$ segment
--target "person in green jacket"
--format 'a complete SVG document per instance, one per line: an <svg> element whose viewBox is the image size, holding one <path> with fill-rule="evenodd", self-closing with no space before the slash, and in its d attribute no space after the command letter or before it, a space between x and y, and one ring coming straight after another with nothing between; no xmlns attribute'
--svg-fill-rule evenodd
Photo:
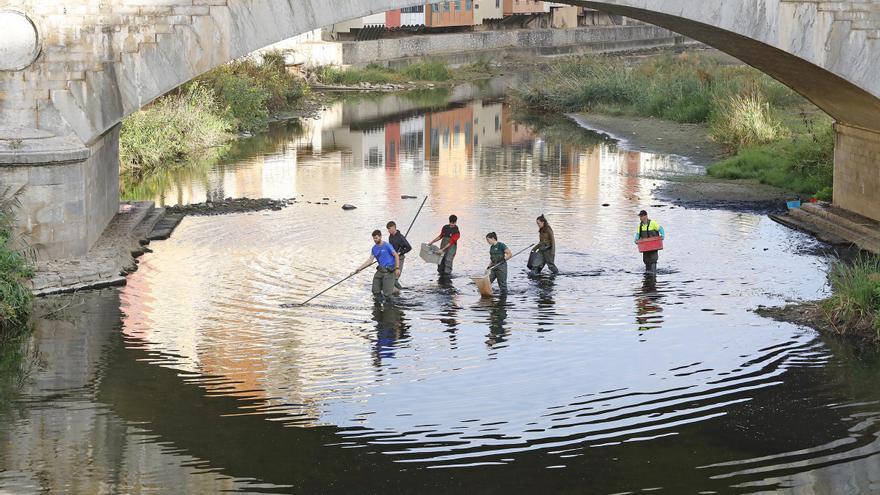
<svg viewBox="0 0 880 495"><path fill-rule="evenodd" d="M508 271L507 262L512 256L511 250L503 243L499 241L495 232L491 232L486 235L486 240L490 245L490 262L487 268L489 271L489 279L491 283L497 280L501 294L507 294L507 283Z"/></svg>
<svg viewBox="0 0 880 495"><path fill-rule="evenodd" d="M665 231L657 222L648 218L648 214L644 209L639 212L640 222L635 237L634 241L637 245L640 239L660 236L661 239L665 239ZM656 274L657 264L659 257L659 251L643 251L643 259L646 269L646 273L651 274Z"/></svg>
<svg viewBox="0 0 880 495"><path fill-rule="evenodd" d="M554 275L560 273L555 264L555 258L556 248L554 232L544 215L542 214L535 220L539 229L539 242L533 250L529 267L531 276L538 276L543 269L545 264Z"/></svg>

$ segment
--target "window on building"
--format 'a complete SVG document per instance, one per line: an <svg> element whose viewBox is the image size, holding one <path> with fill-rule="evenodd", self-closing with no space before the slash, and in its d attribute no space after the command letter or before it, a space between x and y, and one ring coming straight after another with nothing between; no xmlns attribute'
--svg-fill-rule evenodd
<svg viewBox="0 0 880 495"><path fill-rule="evenodd" d="M495 0L495 6L496 8L500 8L501 6L500 2L502 1L500 0Z"/></svg>
<svg viewBox="0 0 880 495"><path fill-rule="evenodd" d="M445 12L449 12L450 10L450 2L446 1L448 2L443 2L443 11Z"/></svg>
<svg viewBox="0 0 880 495"><path fill-rule="evenodd" d="M470 11L473 10L473 1L471 0L466 0L465 5L465 9L466 11Z"/></svg>
<svg viewBox="0 0 880 495"><path fill-rule="evenodd" d="M434 4L430 6L433 13L438 13L440 10L440 5L438 4Z"/></svg>
<svg viewBox="0 0 880 495"><path fill-rule="evenodd" d="M406 14L411 13L424 13L424 6L417 6L413 7L409 7L401 9L400 12ZM436 8L436 5L431 6Z"/></svg>
<svg viewBox="0 0 880 495"><path fill-rule="evenodd" d="M460 12L461 10L461 0L456 0L454 1L455 5L455 10L456 12Z"/></svg>

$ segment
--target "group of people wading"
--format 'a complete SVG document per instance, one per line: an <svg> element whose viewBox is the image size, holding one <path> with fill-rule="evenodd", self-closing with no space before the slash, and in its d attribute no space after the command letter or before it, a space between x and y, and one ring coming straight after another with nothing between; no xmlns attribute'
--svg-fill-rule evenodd
<svg viewBox="0 0 880 495"><path fill-rule="evenodd" d="M374 230L371 235L374 243L369 257L352 275L361 271L371 265L375 260L378 264L372 285L372 294L379 300L389 300L403 288L399 282L406 254L411 251L412 247L404 235L398 230L395 221L389 221L386 226L389 235L388 242L383 242L381 230ZM527 266L531 277L538 277L546 266L552 275L558 274L559 270L555 264L556 244L553 230L543 214L536 218L539 238L538 242L531 251ZM458 219L456 215L450 215L448 224L444 225L437 237L430 241L429 246L440 242L439 252L441 259L437 267L441 280L452 278L453 264L461 234L457 223ZM508 272L507 262L513 257L511 250L500 240L495 232L490 232L484 237L489 245L489 263L487 267L490 283L497 283L501 293L506 295L508 288L507 284ZM665 238L665 231L656 221L649 219L646 211L642 209L639 213L639 223L634 240L637 245L640 240L655 237ZM659 250L642 252L647 275L656 275Z"/></svg>

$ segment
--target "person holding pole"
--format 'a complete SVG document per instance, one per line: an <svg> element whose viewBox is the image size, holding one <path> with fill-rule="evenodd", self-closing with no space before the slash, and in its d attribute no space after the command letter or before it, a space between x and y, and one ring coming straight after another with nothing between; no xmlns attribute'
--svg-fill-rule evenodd
<svg viewBox="0 0 880 495"><path fill-rule="evenodd" d="M655 221L649 219L646 210L640 210L639 215L640 221L634 242L638 245L640 239L655 237L659 237L665 240L665 230ZM652 275L656 275L657 264L659 257L659 250L643 251L643 261L645 265L647 274Z"/></svg>
<svg viewBox="0 0 880 495"><path fill-rule="evenodd" d="M390 244L383 242L381 230L375 230L371 233L374 244L371 250L371 255L352 275L361 271L371 265L374 259L378 264L376 272L373 279L372 288L372 292L377 301L385 300L390 302L393 294L395 281L400 272L400 262L399 255Z"/></svg>
<svg viewBox="0 0 880 495"><path fill-rule="evenodd" d="M502 295L507 294L507 279L508 273L507 262L513 255L510 249L503 243L499 241L495 232L491 232L486 235L486 240L490 245L490 262L487 268L489 271L489 280L491 284L497 280Z"/></svg>
<svg viewBox="0 0 880 495"><path fill-rule="evenodd" d="M399 268L395 282L395 293L399 292L402 287L399 282L399 279L404 265L405 255L412 250L412 248L405 236L400 232L397 229L396 223L393 221L389 221L386 226L389 236L388 241L394 249L399 254Z"/></svg>
<svg viewBox="0 0 880 495"><path fill-rule="evenodd" d="M457 252L457 243L460 238L460 232L457 223L457 215L449 215L449 224L443 226L439 235L428 244L432 245L441 240L440 252L443 256L438 266L438 273L443 277L451 277L453 266L453 261Z"/></svg>

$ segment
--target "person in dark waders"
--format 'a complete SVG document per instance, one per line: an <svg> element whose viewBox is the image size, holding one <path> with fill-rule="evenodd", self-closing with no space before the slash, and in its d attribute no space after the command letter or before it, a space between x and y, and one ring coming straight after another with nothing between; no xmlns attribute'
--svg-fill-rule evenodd
<svg viewBox="0 0 880 495"><path fill-rule="evenodd" d="M396 222L392 221L389 221L386 226L389 236L388 241L399 255L399 268L395 283L395 293L397 293L403 288L400 284L399 280L404 266L405 255L412 250L412 248L405 236L397 230Z"/></svg>
<svg viewBox="0 0 880 495"><path fill-rule="evenodd" d="M460 232L457 223L457 215L450 215L448 224L443 226L439 235L428 244L434 245L437 241L441 241L440 252L443 256L438 266L438 273L445 278L451 277L453 268L453 262L457 252L457 243L460 238Z"/></svg>
<svg viewBox="0 0 880 495"><path fill-rule="evenodd" d="M382 241L382 234L380 230L373 230L372 235L374 245L371 250L371 255L352 275L361 271L370 265L374 259L378 262L372 285L372 292L377 302L391 302L394 289L394 285L396 280L399 275L399 255L390 244Z"/></svg>
<svg viewBox="0 0 880 495"><path fill-rule="evenodd" d="M490 246L490 262L487 268L490 270L489 279L492 284L497 280L500 291L502 295L507 294L507 285L508 271L507 262L512 256L511 250L503 243L498 241L496 232L491 232L486 235L486 239Z"/></svg>
<svg viewBox="0 0 880 495"><path fill-rule="evenodd" d="M554 232L544 215L542 214L535 220L539 229L539 244L534 248L530 257L529 267L531 276L538 276L546 265L552 274L557 275L559 271L555 264L555 255L556 249Z"/></svg>
<svg viewBox="0 0 880 495"><path fill-rule="evenodd" d="M665 231L657 222L648 218L648 213L644 210L639 211L639 226L634 241L637 245L640 239L655 237L659 237L665 240ZM643 259L647 274L655 275L657 270L657 264L659 257L659 251L643 251Z"/></svg>

